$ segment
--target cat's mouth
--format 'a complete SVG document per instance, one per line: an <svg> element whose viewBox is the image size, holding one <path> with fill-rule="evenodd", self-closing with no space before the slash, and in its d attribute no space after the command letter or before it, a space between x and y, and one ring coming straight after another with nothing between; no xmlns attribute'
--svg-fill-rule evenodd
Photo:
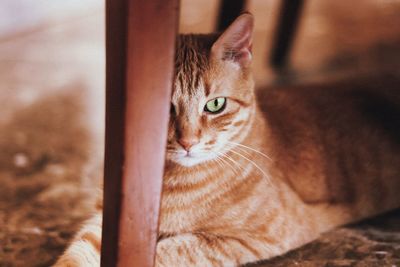
<svg viewBox="0 0 400 267"><path fill-rule="evenodd" d="M194 153L193 152L187 151L185 155L183 156L186 158L193 158L196 156L192 154Z"/></svg>

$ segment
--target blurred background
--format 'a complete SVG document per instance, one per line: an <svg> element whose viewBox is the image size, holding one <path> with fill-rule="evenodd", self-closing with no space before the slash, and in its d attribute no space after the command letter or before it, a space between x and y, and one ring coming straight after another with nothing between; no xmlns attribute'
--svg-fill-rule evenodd
<svg viewBox="0 0 400 267"><path fill-rule="evenodd" d="M62 251L81 222L89 216L98 183L101 179L103 150L104 118L105 50L104 43L105 21L103 0L2 0L0 4L0 104L2 108L0 121L0 266L49 266ZM253 13L256 19L254 45L254 70L258 87L271 87L282 83L288 86L312 82L329 83L345 79L362 79L366 77L391 77L400 78L400 0L360 0L356 1L336 0L304 0L286 68L278 70L268 64L278 24L282 0L247 0L246 9ZM329 266L351 266L355 262L366 264L356 266L400 266L400 229L393 226L399 224L398 215L390 215L353 227L344 228L327 234L315 242L271 266ZM205 33L215 31L221 2L217 0L182 0L181 5L180 33Z"/></svg>

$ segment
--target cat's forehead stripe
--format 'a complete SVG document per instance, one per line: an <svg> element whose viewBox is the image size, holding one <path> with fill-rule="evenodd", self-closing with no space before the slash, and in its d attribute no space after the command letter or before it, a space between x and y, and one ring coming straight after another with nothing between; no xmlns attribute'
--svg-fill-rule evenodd
<svg viewBox="0 0 400 267"><path fill-rule="evenodd" d="M204 81L204 75L209 65L209 56L212 43L215 39L214 35L180 35L177 41L177 45L175 63L175 90L180 90L182 95L187 95L192 96L198 93L199 86L202 86L205 94L208 95L209 91Z"/></svg>

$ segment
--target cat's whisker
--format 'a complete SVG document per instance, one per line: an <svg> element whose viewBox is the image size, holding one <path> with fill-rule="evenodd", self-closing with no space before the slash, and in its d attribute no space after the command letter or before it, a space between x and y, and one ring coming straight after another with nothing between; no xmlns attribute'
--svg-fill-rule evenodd
<svg viewBox="0 0 400 267"><path fill-rule="evenodd" d="M236 171L237 167L235 164L233 165L228 161L224 158L227 157L227 156L222 153L217 153L219 152L211 151L216 154L217 158L220 159L220 160L231 168L235 174L240 174L240 171L239 173Z"/></svg>
<svg viewBox="0 0 400 267"><path fill-rule="evenodd" d="M230 166L231 166L231 167L235 174L240 175L241 175L241 172L245 169L243 168L236 162L232 160L232 159L225 155L223 155L223 158L226 163Z"/></svg>
<svg viewBox="0 0 400 267"><path fill-rule="evenodd" d="M224 162L217 156L216 158L211 161L215 161L221 168L224 168L224 163L223 165Z"/></svg>
<svg viewBox="0 0 400 267"><path fill-rule="evenodd" d="M231 162L236 169L239 169L240 172L239 171L239 175L242 170L243 171L245 170L243 166L239 165L241 164L239 163L224 153L221 153L221 156L225 158Z"/></svg>
<svg viewBox="0 0 400 267"><path fill-rule="evenodd" d="M227 164L229 168L233 170L232 171L236 174L237 174L235 170L232 166L233 165L228 164L230 163L226 161L226 160L219 156L218 155L216 159L218 160L219 164L223 170Z"/></svg>
<svg viewBox="0 0 400 267"><path fill-rule="evenodd" d="M228 141L227 142L235 145L239 147L248 149L254 152L258 153L258 154L263 156L269 160L273 161L272 160L271 157L270 157L267 155L255 149L250 147L236 142Z"/></svg>
<svg viewBox="0 0 400 267"><path fill-rule="evenodd" d="M266 175L268 174L253 161L240 153L232 149L229 151L247 160L261 172L268 181L270 184L270 179L269 175Z"/></svg>
<svg viewBox="0 0 400 267"><path fill-rule="evenodd" d="M246 155L251 157L252 156L254 155L250 153L252 152L250 152L241 147L237 146L230 146L230 149L232 149L236 148L240 150L240 151Z"/></svg>
<svg viewBox="0 0 400 267"><path fill-rule="evenodd" d="M224 166L222 160L221 162L221 157L216 153L212 151L210 151L216 155L216 158L215 158L210 161L214 161L217 162L219 166L223 168Z"/></svg>
<svg viewBox="0 0 400 267"><path fill-rule="evenodd" d="M224 153L220 152L213 152L218 154L222 160L232 168L235 174L240 174L241 171L245 169L244 168L230 157Z"/></svg>

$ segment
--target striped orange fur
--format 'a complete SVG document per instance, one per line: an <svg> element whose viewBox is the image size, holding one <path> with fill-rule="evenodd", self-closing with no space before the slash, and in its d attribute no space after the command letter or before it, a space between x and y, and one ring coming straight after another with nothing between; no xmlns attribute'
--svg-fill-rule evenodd
<svg viewBox="0 0 400 267"><path fill-rule="evenodd" d="M362 219L400 206L399 190L400 184L399 122L400 100L397 92L383 91L377 92L370 89L341 88L325 89L309 87L293 89L285 88L267 90L256 100L251 70L251 51L253 20L251 14L243 14L221 35L180 35L177 42L175 83L171 101L171 115L168 136L156 266L175 267L200 266L235 266L279 255L315 239L320 233L336 226ZM101 206L97 215L87 222L55 266L99 266L101 231ZM226 98L225 106L218 112L207 111L206 104L218 98ZM385 119L374 113L374 109L385 109Z"/></svg>

